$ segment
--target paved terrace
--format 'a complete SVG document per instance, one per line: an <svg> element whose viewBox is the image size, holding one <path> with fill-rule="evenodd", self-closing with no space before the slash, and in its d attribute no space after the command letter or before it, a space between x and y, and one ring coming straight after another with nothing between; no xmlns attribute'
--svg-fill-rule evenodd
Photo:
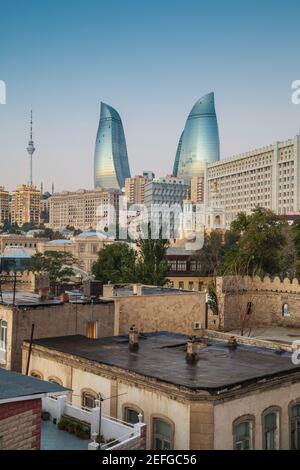
<svg viewBox="0 0 300 470"><path fill-rule="evenodd" d="M79 357L85 360L123 369L166 382L196 390L205 390L213 394L221 390L258 381L272 376L289 374L300 370L300 366L293 365L291 358L291 353L241 344L235 349L229 348L228 343L219 340L200 338L196 362L190 363L186 358L186 344L188 337L184 335L166 332L143 334L139 339L139 349L136 353L129 350L128 337L124 336L95 339L93 340L81 335L34 340L34 344L70 355Z"/></svg>

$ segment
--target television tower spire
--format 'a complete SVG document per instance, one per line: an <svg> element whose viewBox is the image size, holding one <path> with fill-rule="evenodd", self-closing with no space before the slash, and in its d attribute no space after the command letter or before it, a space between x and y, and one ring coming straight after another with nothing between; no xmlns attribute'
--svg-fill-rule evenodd
<svg viewBox="0 0 300 470"><path fill-rule="evenodd" d="M30 174L29 183L31 187L33 185L33 181L32 162L32 157L35 150L33 138L33 134L32 130L33 126L33 118L32 111L31 109L30 128L30 138L28 144L27 151L29 155L30 161Z"/></svg>

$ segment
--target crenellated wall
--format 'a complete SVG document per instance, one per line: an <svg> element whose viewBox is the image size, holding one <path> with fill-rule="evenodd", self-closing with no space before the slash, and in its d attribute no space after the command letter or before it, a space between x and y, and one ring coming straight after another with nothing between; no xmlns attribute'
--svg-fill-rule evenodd
<svg viewBox="0 0 300 470"><path fill-rule="evenodd" d="M300 328L300 284L298 280L289 278L281 279L277 277L272 278L267 276L261 278L258 276L251 277L228 276L216 278L217 293L219 305L219 316L214 315L209 309L208 314L208 327L212 329L220 329L224 331L245 327L257 327L278 326L295 327ZM248 304L251 304L251 314L247 315L246 313Z"/></svg>

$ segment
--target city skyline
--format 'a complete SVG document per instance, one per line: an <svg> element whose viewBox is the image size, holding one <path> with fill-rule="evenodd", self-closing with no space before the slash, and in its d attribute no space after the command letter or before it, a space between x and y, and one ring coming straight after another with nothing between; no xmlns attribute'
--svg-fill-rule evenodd
<svg viewBox="0 0 300 470"><path fill-rule="evenodd" d="M109 3L74 1L71 12L66 3L30 0L26 3L1 5L1 16L5 20L0 32L0 79L5 81L7 89L7 105L0 105L0 128L1 182L10 190L27 181L28 161L26 146L28 139L28 113L33 109L35 120L35 136L34 183L39 187L43 180L45 190L50 190L53 180L57 191L93 187L93 160L99 101L112 103L122 114L132 175L141 174L144 169L152 170L159 176L171 174L179 136L192 103L210 90L214 90L218 106L218 117L221 146L221 159L295 136L300 126L300 107L291 103L291 82L299 78L300 72L296 61L299 38L297 19L300 6L295 0L288 0L286 10L279 1L252 2L252 9L233 1L225 6L222 2L215 2L214 6L189 0L183 10L181 1L159 3L155 1L140 8L138 2L132 0L125 3L115 0ZM111 33L113 27L118 33L104 48L102 38ZM280 27L282 35L276 34ZM65 26L68 18L68 32Z"/></svg>

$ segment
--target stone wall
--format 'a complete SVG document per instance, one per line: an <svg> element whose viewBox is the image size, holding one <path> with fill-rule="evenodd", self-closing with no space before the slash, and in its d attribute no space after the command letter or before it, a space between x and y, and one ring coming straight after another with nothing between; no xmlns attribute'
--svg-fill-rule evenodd
<svg viewBox="0 0 300 470"><path fill-rule="evenodd" d="M93 320L98 320L98 333L100 337L112 336L114 332L114 306L112 302L99 304L72 304L68 303L56 305L41 305L32 307L16 308L0 306L0 319L8 321L8 346L6 368L17 371L21 371L22 353L21 349L23 341L30 338L32 325L34 322L35 327L34 332L34 338L40 338L71 335L78 334L87 335L87 322Z"/></svg>
<svg viewBox="0 0 300 470"><path fill-rule="evenodd" d="M121 297L115 300L115 335L127 334L131 325L135 324L139 331L149 332L160 331L165 331L176 332L186 334L196 334L192 323L199 322L205 323L205 293L195 292L187 293L156 295L148 295Z"/></svg>
<svg viewBox="0 0 300 470"><path fill-rule="evenodd" d="M31 400L0 404L0 449L7 450L36 450L40 449L41 425L41 399L37 399L35 400Z"/></svg>
<svg viewBox="0 0 300 470"><path fill-rule="evenodd" d="M213 404L209 403L192 403L190 407L190 449L197 450L212 450L214 447L214 408Z"/></svg>
<svg viewBox="0 0 300 470"><path fill-rule="evenodd" d="M217 292L220 309L220 313L219 317L215 315L209 310L208 315L208 327L211 329L218 329L220 325L222 330L228 331L234 329L240 328L244 325L246 328L251 327L266 327L271 326L300 327L300 285L297 279L291 280L287 278L281 280L278 276L273 279L269 277L261 278L257 276L253 278L247 276L243 277L230 276L222 278L220 277L216 278L217 288ZM287 303L290 313L288 317L283 314L283 306ZM245 314L248 304L252 304L252 313L248 316Z"/></svg>

